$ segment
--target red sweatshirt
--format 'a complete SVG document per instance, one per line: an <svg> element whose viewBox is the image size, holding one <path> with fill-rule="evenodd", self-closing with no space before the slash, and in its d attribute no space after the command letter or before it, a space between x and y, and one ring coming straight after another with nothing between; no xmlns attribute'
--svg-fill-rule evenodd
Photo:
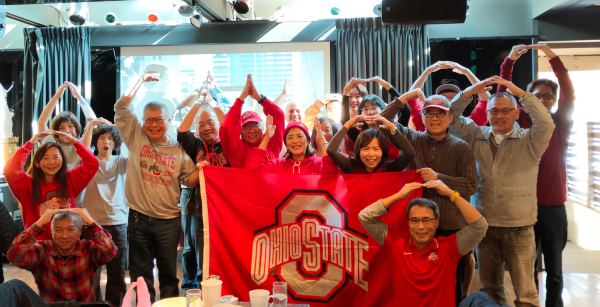
<svg viewBox="0 0 600 307"><path fill-rule="evenodd" d="M274 160L264 161L265 151L258 148L254 148L247 168L252 170L266 172L301 174L318 174L322 173L322 157L318 157L316 154L306 158L298 163L294 159L278 158Z"/></svg>
<svg viewBox="0 0 600 307"><path fill-rule="evenodd" d="M225 116L223 123L220 128L219 133L221 143L225 156L233 168L247 168L253 149L260 145L260 140L254 144L249 144L241 140L242 122L242 106L245 103L238 98ZM276 130L267 147L265 158L266 162L278 159L283 145L283 139L285 124L284 111L267 98L262 104L264 114L273 116L273 124L276 125Z"/></svg>
<svg viewBox="0 0 600 307"><path fill-rule="evenodd" d="M414 125L416 131L425 132L426 128L423 122L421 114L423 107L423 103L418 99L414 100L408 100L407 103L411 110L411 119ZM487 105L487 101L483 101L478 98L478 103L468 118L472 119L475 124L479 126L484 126L487 122L487 116L486 111Z"/></svg>
<svg viewBox="0 0 600 307"><path fill-rule="evenodd" d="M32 179L30 175L25 173L22 169L25 164L30 153L35 147L28 141L24 146L20 147L14 155L7 162L4 172L5 177L11 191L20 204L23 218L24 228L27 229L33 224L38 221L42 214L48 209L55 209L59 208L60 202L56 195L58 187L56 181L47 184L44 179L39 182L43 201L34 204L32 194ZM73 145L82 161L81 164L67 171L69 191L69 201L66 206L69 208L75 208L75 198L83 191L94 176L99 167L99 162L90 150L81 143L78 142ZM51 223L47 223L44 227L46 230L36 237L39 240L52 240Z"/></svg>
<svg viewBox="0 0 600 307"><path fill-rule="evenodd" d="M567 199L566 180L566 158L569 138L573 124L572 115L574 108L574 102L575 98L573 85L566 68L558 56L549 61L559 83L559 91L558 108L556 112L551 115L556 126L547 149L540 160L537 188L537 197L538 205L561 205L565 203ZM500 70L500 77L510 81L511 79L513 66L515 61L506 58L502 64ZM523 108L519 106L520 115L517 122L521 128L531 128L532 122L530 117ZM506 87L498 85L497 92L506 91Z"/></svg>

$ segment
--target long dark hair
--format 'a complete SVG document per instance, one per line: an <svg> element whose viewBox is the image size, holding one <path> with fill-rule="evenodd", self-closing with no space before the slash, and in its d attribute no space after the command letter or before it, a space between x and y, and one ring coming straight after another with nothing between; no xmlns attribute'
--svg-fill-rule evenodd
<svg viewBox="0 0 600 307"><path fill-rule="evenodd" d="M366 169L366 168L360 157L360 150L368 145L373 139L377 139L380 147L382 151L382 157L380 162L377 167L382 167L382 171L386 172L387 163L389 159L389 154L388 149L389 145L385 136L380 132L376 130L370 128L361 132L357 138L355 143L354 150L354 156L352 159L352 164L356 167Z"/></svg>
<svg viewBox="0 0 600 307"><path fill-rule="evenodd" d="M38 147L34 154L32 162L28 170L28 174L32 177L32 198L35 204L39 204L42 200L43 196L41 194L40 182L45 179L42 169L35 165L35 162L39 164L47 150L53 147L57 148L62 158L62 164L59 170L54 176L57 183L57 196L63 208L65 204L69 199L68 179L67 174L68 169L67 164L68 162L63 150L58 142L47 142Z"/></svg>
<svg viewBox="0 0 600 307"><path fill-rule="evenodd" d="M326 117L320 117L319 119L319 123L322 123L328 121L330 124L332 128L332 136L334 136L338 131L337 125L333 119ZM310 146L311 145L315 150L317 149L316 140L316 127L313 127Z"/></svg>
<svg viewBox="0 0 600 307"><path fill-rule="evenodd" d="M287 150L286 138L289 133L292 129L288 129L285 133L283 138L284 144L286 147L286 151L285 158L287 159L291 159L292 157L291 151ZM305 158L312 156L316 153L314 149L313 150L312 142L308 143L305 152ZM309 137L303 129L300 129L306 137L308 141Z"/></svg>

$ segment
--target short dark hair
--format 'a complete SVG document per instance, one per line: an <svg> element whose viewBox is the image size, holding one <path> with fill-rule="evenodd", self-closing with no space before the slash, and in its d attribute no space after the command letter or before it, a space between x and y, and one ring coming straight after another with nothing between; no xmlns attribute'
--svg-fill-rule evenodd
<svg viewBox="0 0 600 307"><path fill-rule="evenodd" d="M511 100L516 107L517 103L516 100L513 96L506 92L498 92L490 96L489 100L488 98L488 103L490 103L494 100L499 97L506 98Z"/></svg>
<svg viewBox="0 0 600 307"><path fill-rule="evenodd" d="M77 117L71 112L69 111L63 111L57 115L52 119L50 127L52 131L59 131L60 125L65 122L69 122L73 124L75 127L77 136L81 135L82 128ZM58 141L58 137L57 136L53 136L54 140Z"/></svg>
<svg viewBox="0 0 600 307"><path fill-rule="evenodd" d="M285 158L287 159L291 159L292 157L292 153L287 150L286 139L287 136L292 129L292 128L286 130L283 138L284 146L286 147L286 151ZM312 156L316 153L312 146L312 142L308 143L306 149L305 154L305 158L308 157ZM308 141L309 137L303 129L300 129L303 133Z"/></svg>
<svg viewBox="0 0 600 307"><path fill-rule="evenodd" d="M444 90L443 90L439 93L436 95L440 95L444 93L450 92L455 93L459 93L455 90L451 89L446 89Z"/></svg>
<svg viewBox="0 0 600 307"><path fill-rule="evenodd" d="M358 108L357 114L361 115L363 109L366 102L369 102L376 105L382 110L385 108L385 104L383 100L381 98L374 94L370 94L370 95L365 96L359 105Z"/></svg>
<svg viewBox="0 0 600 307"><path fill-rule="evenodd" d="M361 84L359 84L358 86L357 84L357 89L359 93L360 96L364 97L368 95L368 92L365 86Z"/></svg>
<svg viewBox="0 0 600 307"><path fill-rule="evenodd" d="M415 198L410 201L407 206L406 217L409 218L409 213L412 207L417 206L427 207L428 208L432 210L436 219L438 219L440 216L439 208L437 204L432 200L423 198Z"/></svg>
<svg viewBox="0 0 600 307"><path fill-rule="evenodd" d="M373 139L377 139L379 143L380 147L382 151L382 157L379 165L382 167L382 171L386 170L387 163L389 159L388 143L386 137L380 132L376 130L370 128L361 132L357 138L355 143L354 150L354 156L352 160L354 166L360 168L366 168L360 157L360 150L368 145Z"/></svg>
<svg viewBox="0 0 600 307"><path fill-rule="evenodd" d="M338 130L337 125L333 119L326 117L319 117L319 123L322 123L328 121L330 124L332 128L332 135L333 135L337 134ZM315 150L319 150L318 149L316 145L316 127L313 127L312 133L311 136L311 145Z"/></svg>
<svg viewBox="0 0 600 307"><path fill-rule="evenodd" d="M543 78L540 79L537 79L530 83L527 87L527 92L529 92L533 93L533 91L537 86L542 85L546 85L550 87L555 98L557 95L559 85L554 81L549 79Z"/></svg>
<svg viewBox="0 0 600 307"><path fill-rule="evenodd" d="M115 143L115 147L113 148L117 149L121 147L123 140L122 136L119 131L117 127L115 127L109 126L105 124L101 124L97 126L96 127L92 133L92 139L91 144L92 146L97 148L97 142L100 136L107 133L110 133Z"/></svg>

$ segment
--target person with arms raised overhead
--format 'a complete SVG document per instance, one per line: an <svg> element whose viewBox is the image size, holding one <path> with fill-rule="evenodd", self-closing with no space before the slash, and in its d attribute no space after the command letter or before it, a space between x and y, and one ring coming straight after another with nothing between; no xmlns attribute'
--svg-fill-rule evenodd
<svg viewBox="0 0 600 307"><path fill-rule="evenodd" d="M467 201L457 192L449 188L441 180L433 180L423 184L414 182L406 184L399 192L372 204L361 211L358 217L360 222L372 238L383 248L385 253L390 256L389 262L391 267L393 279L393 289L397 306L450 307L455 307L454 295L456 270L459 259L473 249L485 235L488 226L485 218ZM435 190L440 195L447 198L452 205L456 206L466 221L466 226L456 233L446 237L434 237L437 228L441 220L438 205L430 199L420 198L413 199L408 203L406 216L409 221L409 230L400 229L395 225L387 225L378 218L388 213L391 206L398 201L409 197L411 192L422 187Z"/></svg>
<svg viewBox="0 0 600 307"><path fill-rule="evenodd" d="M470 144L476 160L479 179L478 190L473 199L473 203L486 219L490 226L478 249L479 274L482 285L481 290L501 305L507 305L504 283L504 263L509 271L516 295L515 306L540 306L533 275L536 255L533 226L537 221L536 190L539 162L547 148L555 127L549 112L533 94L522 90L509 81L495 76L482 81L468 88L455 97L450 110L454 117L451 126L451 133ZM489 127L480 127L471 120L462 116L463 109L470 103L473 94L490 89L493 84L504 85L510 93L500 92L491 96L487 106ZM519 97L520 101L531 116L533 125L528 129L521 128L516 122L521 115L513 95Z"/></svg>
<svg viewBox="0 0 600 307"><path fill-rule="evenodd" d="M265 96L259 94L254 85L250 74L248 75L246 84L240 96L235 102L226 115L223 123L220 128L219 133L223 150L228 161L233 168L247 168L252 154L252 150L260 145L263 137L263 131L262 120L256 112L251 111L247 111L242 114L242 109L245 99L249 96L256 100L263 108L265 114L273 116L273 122L276 127L274 134L265 151L264 160L269 161L274 160L278 158L282 148L283 140L283 132L285 124L284 114L282 110Z"/></svg>
<svg viewBox="0 0 600 307"><path fill-rule="evenodd" d="M141 125L133 111L131 103L141 85L146 82L156 82L160 75L154 71L143 75L115 104L115 122L129 151L129 157L127 165L126 196L129 209L128 228L130 251L130 279L135 280L142 275L148 286L151 302L155 301L153 266L155 258L158 270L161 298L175 297L179 295L179 283L176 266L177 248L181 231L181 222L179 201L181 192L180 184L194 188L199 182L196 166L177 141L168 135L167 131L170 127L170 117L166 106L162 103L150 102L145 105Z"/></svg>
<svg viewBox="0 0 600 307"><path fill-rule="evenodd" d="M575 98L574 87L568 72L560 58L545 44L517 45L513 47L509 55L502 64L500 70L500 76L511 81L513 66L517 59L528 50L535 50L542 51L548 59L554 73L558 80L558 84L550 79L536 79L527 86L527 92L533 93L550 113L556 127L550 140L548 148L544 153L540 161L537 186L537 201L538 207L537 222L534 227L536 247L542 251L546 273L546 299L545 303L547 307L563 306L562 293L563 286L562 265L562 254L567 242L567 216L565 204L567 200L567 169L566 165L568 142L574 122L572 118ZM520 115L517 122L521 128L532 128L532 118L522 107L518 106ZM539 289L537 259L534 274L536 285ZM558 107L555 113L551 113L552 108L558 103ZM505 91L505 87L499 85L498 92Z"/></svg>
<svg viewBox="0 0 600 307"><path fill-rule="evenodd" d="M24 227L28 228L40 218L46 210L64 208L76 208L75 199L85 188L95 175L100 164L91 151L69 133L57 131L49 131L34 135L31 140L18 149L14 156L10 158L4 170L4 175L11 191L20 204L23 218ZM22 170L36 142L50 135L55 136L64 144L70 143L83 163L71 169L67 167L69 161L59 143L51 141L40 145L33 155L32 162L27 173ZM46 232L40 233L40 239L45 240L50 239L51 230L47 224Z"/></svg>
<svg viewBox="0 0 600 307"><path fill-rule="evenodd" d="M47 209L42 216L15 239L7 254L8 260L14 265L32 273L39 290L39 297L32 296L27 297L34 307L46 305L39 298L47 302L57 302L71 300L79 302L87 302L94 301L95 297L92 282L96 269L107 263L115 256L117 249L110 236L88 213L85 208L73 208L69 209ZM51 220L51 240L37 240L45 230ZM84 223L90 235L91 240L80 240ZM23 283L11 284L22 289ZM4 297L0 297L1 306L6 306L3 301ZM6 286L10 281L2 285L2 289Z"/></svg>

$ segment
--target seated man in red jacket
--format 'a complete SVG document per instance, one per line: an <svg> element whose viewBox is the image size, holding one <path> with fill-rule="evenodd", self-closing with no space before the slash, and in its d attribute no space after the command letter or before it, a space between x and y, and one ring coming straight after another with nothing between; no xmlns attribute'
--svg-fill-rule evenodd
<svg viewBox="0 0 600 307"><path fill-rule="evenodd" d="M265 115L269 115L273 116L273 122L276 127L276 130L266 150L265 161L269 161L279 158L282 149L283 141L283 134L285 126L285 120L283 111L270 100L264 96L259 94L254 85L250 75L248 75L246 84L240 96L225 116L224 120L219 130L219 134L223 151L227 159L232 167L245 169L252 155L252 150L260 145L263 137L263 129L262 120L256 112L251 111L247 111L242 114L242 109L245 99L249 96L256 100L263 108Z"/></svg>
<svg viewBox="0 0 600 307"><path fill-rule="evenodd" d="M423 184L415 182L406 184L399 192L388 197L377 201L361 211L358 217L362 225L378 244L384 247L382 251L389 255L389 262L393 276L393 289L395 296L394 301L396 306L418 306L455 307L455 297L456 271L459 259L475 247L485 235L488 227L487 221L477 210L457 192L450 189L441 180L432 180ZM402 199L409 197L411 192L422 187L434 189L441 195L448 197L460 211L468 224L459 231L447 237L434 237L440 221L440 215L438 205L430 199L419 198L411 200L408 204L406 216L409 221L409 227L408 231L393 225L391 227L379 220L380 216L388 213L390 206Z"/></svg>
<svg viewBox="0 0 600 307"><path fill-rule="evenodd" d="M85 208L72 208L68 209L48 209L37 222L33 224L24 232L16 237L11 247L7 253L8 260L17 267L30 271L33 275L39 290L39 295L45 302L54 302L72 300L83 302L93 301L96 296L92 287L94 275L97 268L107 263L115 256L117 249L109 233L100 227L90 216ZM37 241L36 237L45 229L42 227L52 219L52 240ZM82 224L86 224L92 240L79 240L83 228Z"/></svg>

